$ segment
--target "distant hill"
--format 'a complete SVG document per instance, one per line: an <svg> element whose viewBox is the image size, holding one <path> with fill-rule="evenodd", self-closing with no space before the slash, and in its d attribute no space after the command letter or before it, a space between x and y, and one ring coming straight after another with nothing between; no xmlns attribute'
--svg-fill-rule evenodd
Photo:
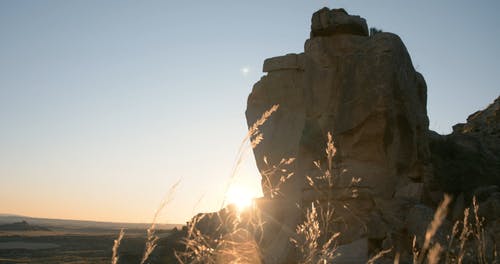
<svg viewBox="0 0 500 264"><path fill-rule="evenodd" d="M47 227L51 229L57 229L61 228L68 229L76 229L74 230L83 229L94 229L98 230L103 229L118 229L122 228L131 229L147 229L151 223L127 223L105 222L94 221L78 220L55 219L43 218L36 218L24 216L16 215L0 214L0 225L9 224L25 221L30 223L31 225L42 226ZM181 224L157 224L156 227L158 229L170 229L182 226Z"/></svg>
<svg viewBox="0 0 500 264"><path fill-rule="evenodd" d="M28 224L28 222L24 221L7 224L1 224L0 227L0 231L50 231L50 229L45 227L33 225Z"/></svg>

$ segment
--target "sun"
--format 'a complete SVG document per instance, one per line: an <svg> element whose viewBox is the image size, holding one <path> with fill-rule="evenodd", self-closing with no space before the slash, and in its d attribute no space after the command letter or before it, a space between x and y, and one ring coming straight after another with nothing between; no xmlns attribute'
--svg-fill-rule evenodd
<svg viewBox="0 0 500 264"><path fill-rule="evenodd" d="M234 204L240 212L241 211L242 211L249 207L252 204L253 196L249 189L243 186L239 185L232 185L226 194L226 200L228 204Z"/></svg>

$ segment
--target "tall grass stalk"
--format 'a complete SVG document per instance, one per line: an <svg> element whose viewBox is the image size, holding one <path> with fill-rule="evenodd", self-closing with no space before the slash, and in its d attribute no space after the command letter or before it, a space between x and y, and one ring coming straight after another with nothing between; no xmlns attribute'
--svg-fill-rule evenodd
<svg viewBox="0 0 500 264"><path fill-rule="evenodd" d="M480 217L479 216L479 205L475 196L473 198L473 207L474 217L475 223L473 231L473 234L475 238L477 254L477 261L482 264L487 263L486 254L486 240L483 225L484 219Z"/></svg>
<svg viewBox="0 0 500 264"><path fill-rule="evenodd" d="M452 199L450 195L445 195L443 201L439 205L434 215L433 219L427 228L425 235L425 239L422 248L418 251L414 251L414 255L415 254L417 254L416 259L416 263L423 263L425 257L428 253L432 240L435 235L445 219L448 211L448 207ZM438 255L433 257L439 256L440 250L434 249L433 253ZM415 238L414 240L414 249L415 247ZM415 255L414 256L415 261Z"/></svg>
<svg viewBox="0 0 500 264"><path fill-rule="evenodd" d="M464 209L464 214L462 230L460 234L459 240L460 242L459 249L459 253L457 261L458 264L462 264L465 254L465 249L466 251L465 245L471 232L469 228L468 220L469 218L469 208Z"/></svg>
<svg viewBox="0 0 500 264"><path fill-rule="evenodd" d="M440 259L440 255L443 250L442 246L438 243L435 243L430 249L427 254L427 263L430 264L438 264Z"/></svg>
<svg viewBox="0 0 500 264"><path fill-rule="evenodd" d="M336 176L333 172L333 159L336 153L336 149L333 143L333 138L330 132L327 133L327 142L325 151L327 162L327 168L323 171L320 160L313 163L321 172L321 176L314 178L306 176L307 183L321 196L327 196L326 204L317 200L311 203L311 208L306 208L306 218L304 222L298 225L296 231L298 239L290 238L291 241L299 251L301 258L299 263L331 263L336 256L337 243L337 239L341 234L337 232L332 234L330 226L334 218L334 209L331 194L336 180Z"/></svg>
<svg viewBox="0 0 500 264"><path fill-rule="evenodd" d="M289 172L287 168L290 165L295 161L295 158L281 159L279 163L273 165L269 164L267 159L264 155L263 161L267 168L260 171L262 178L261 183L264 194L268 194L272 199L282 195L281 190L281 186L289 180L294 174L293 172ZM278 178L278 182L276 182L272 179L275 179Z"/></svg>
<svg viewBox="0 0 500 264"><path fill-rule="evenodd" d="M121 231L120 232L117 238L117 239L114 240L114 244L112 249L112 253L111 264L117 264L118 262L119 257L118 256L118 251L121 241L123 238L125 233L123 228L119 230Z"/></svg>
<svg viewBox="0 0 500 264"><path fill-rule="evenodd" d="M249 263L250 260L254 260L255 254L248 256L250 252L259 252L257 245L254 239L256 232L248 232L251 230L263 233L262 228L263 223L259 214L252 211L245 216L251 219L242 224L240 216L241 212L232 211L227 215L222 216L217 212L217 217L222 222L216 230L220 235L204 234L197 228L197 224L201 222L206 215L202 214L194 217L187 225L187 235L183 242L186 247L185 252L175 252L176 259L180 263L227 263L228 261L232 263ZM226 194L237 175L249 147L256 148L264 138L260 128L280 106L274 104L271 108L264 112L258 120L249 128L248 132L240 144L230 176L226 184L224 194L221 205L221 211L227 211L226 204ZM246 234L246 240L242 240L242 234ZM282 162L288 164L294 160ZM221 258L225 260L221 262Z"/></svg>
<svg viewBox="0 0 500 264"><path fill-rule="evenodd" d="M144 251L143 256L140 263L143 264L147 261L149 257L156 247L159 238L156 235L156 230L155 230L157 222L158 217L167 205L173 200L175 191L180 183L179 179L175 184L171 186L169 190L157 209L154 215L153 220L150 226L147 230L147 238Z"/></svg>
<svg viewBox="0 0 500 264"><path fill-rule="evenodd" d="M321 264L331 263L336 256L336 248L337 250L336 239L339 237L340 233L335 233L329 237L327 241L323 243L319 242L322 235L318 214L315 206L313 202L311 205L311 209L307 208L306 219L303 223L298 225L296 231L297 234L302 237L301 241L291 238L291 242L298 248L300 255L299 263L304 264L308 264L312 263Z"/></svg>
<svg viewBox="0 0 500 264"><path fill-rule="evenodd" d="M194 217L187 225L187 236L182 240L186 248L184 252L175 252L175 256L178 262L182 264L195 264L234 263L260 263L261 258L259 245L260 241L256 236L259 232L262 233L261 225L262 221L255 212L250 209L246 212L240 212L235 208L230 206L212 216L217 218L220 222L219 226L212 230L207 234L198 229L198 224L203 224L203 221L207 214L200 214ZM241 214L249 214L241 217Z"/></svg>
<svg viewBox="0 0 500 264"><path fill-rule="evenodd" d="M246 135L240 144L236 157L236 160L231 171L230 177L226 184L224 194L220 208L222 209L225 205L226 201L226 194L233 182L235 177L238 173L240 167L243 161L248 149L247 141L250 141L250 145L252 149L258 146L263 139L263 134L260 130L260 127L270 118L272 114L278 110L280 104L276 104L272 106L272 107L265 111L257 121L255 121L249 129Z"/></svg>
<svg viewBox="0 0 500 264"><path fill-rule="evenodd" d="M372 257L367 261L367 264L375 264L377 260L381 258L392 251L392 248L390 248L388 249L379 251L379 252ZM397 261L395 258L394 262L395 264L399 262L399 257L397 257ZM396 256L398 256L397 254Z"/></svg>

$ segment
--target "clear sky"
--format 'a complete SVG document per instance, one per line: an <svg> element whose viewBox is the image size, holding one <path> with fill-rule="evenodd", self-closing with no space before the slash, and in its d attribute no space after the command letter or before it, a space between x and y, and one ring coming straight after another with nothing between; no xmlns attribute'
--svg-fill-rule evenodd
<svg viewBox="0 0 500 264"><path fill-rule="evenodd" d="M160 221L182 223L195 212L217 210L240 143L246 132L245 110L247 97L253 84L262 76L262 63L265 58L301 51L309 33L311 13L322 7L344 7L349 13L364 16L369 25L400 35L409 50L415 66L425 77L428 87L428 110L431 128L441 133L449 133L453 124L464 121L468 115L487 106L500 94L500 1L434 1L357 1L293 0L263 1L64 1L0 1L0 212L41 217L137 222L148 222L171 185L181 178L173 200L167 207ZM253 156L249 155L236 183L251 189L257 196L260 179L253 164Z"/></svg>

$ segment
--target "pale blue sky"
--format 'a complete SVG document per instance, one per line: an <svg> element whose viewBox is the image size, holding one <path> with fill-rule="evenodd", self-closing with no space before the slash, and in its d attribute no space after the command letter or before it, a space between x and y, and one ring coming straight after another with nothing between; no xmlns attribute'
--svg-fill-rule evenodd
<svg viewBox="0 0 500 264"><path fill-rule="evenodd" d="M467 115L486 106L500 94L500 28L500 1L324 1L88 1L0 1L0 213L13 213L47 217L126 221L149 221L168 188L178 179L183 178L174 201L168 207L161 221L184 222L193 211L217 209L240 142L245 134L246 124L244 114L247 96L252 86L262 75L262 63L265 58L302 51L304 42L308 38L311 14L322 7L344 7L348 12L365 17L369 25L400 35L409 50L415 66L424 76L428 85L428 110L431 128L441 133L450 133L452 124L465 121ZM260 181L252 163L254 157L248 156L248 167L243 171L242 182L257 187ZM240 70L246 66L249 70L247 75ZM204 194L203 203L194 204Z"/></svg>

